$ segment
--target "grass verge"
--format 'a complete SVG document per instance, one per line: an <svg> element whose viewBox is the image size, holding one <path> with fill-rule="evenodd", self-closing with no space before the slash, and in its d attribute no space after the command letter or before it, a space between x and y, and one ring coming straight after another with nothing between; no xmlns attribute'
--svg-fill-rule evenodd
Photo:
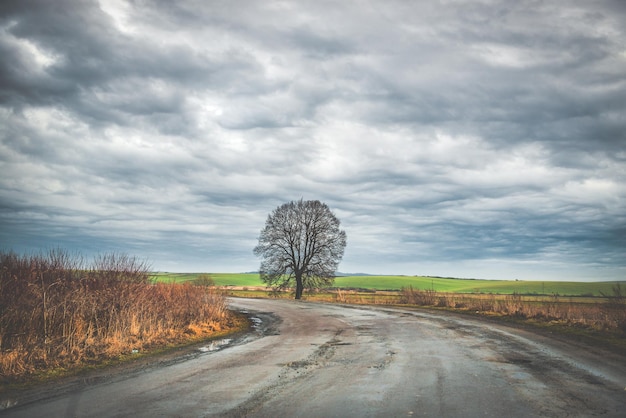
<svg viewBox="0 0 626 418"><path fill-rule="evenodd" d="M22 393L31 390L35 390L47 384L53 383L60 387L70 385L72 381L79 379L83 381L97 380L103 372L107 375L128 374L156 363L165 364L198 352L199 348L211 342L228 337L235 337L250 330L251 324L247 316L238 312L231 312L229 319L220 330L209 335L193 336L139 352L128 354L123 354L113 358L108 358L74 367L59 367L41 370L26 377L18 378L0 383L0 396L14 395L29 396Z"/></svg>

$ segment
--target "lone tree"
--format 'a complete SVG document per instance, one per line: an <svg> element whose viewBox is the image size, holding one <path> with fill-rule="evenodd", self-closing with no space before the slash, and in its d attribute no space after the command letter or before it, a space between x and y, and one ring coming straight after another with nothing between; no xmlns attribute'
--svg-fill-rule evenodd
<svg viewBox="0 0 626 418"><path fill-rule="evenodd" d="M254 254L262 258L260 273L262 281L275 289L281 290L292 287L295 281L295 299L300 299L304 289L313 289L332 285L334 278L334 274L343 255L346 244L346 232L340 229L340 222L327 205L316 200L301 201L286 203L278 207L268 216L265 227L260 233L258 245L254 249Z"/></svg>

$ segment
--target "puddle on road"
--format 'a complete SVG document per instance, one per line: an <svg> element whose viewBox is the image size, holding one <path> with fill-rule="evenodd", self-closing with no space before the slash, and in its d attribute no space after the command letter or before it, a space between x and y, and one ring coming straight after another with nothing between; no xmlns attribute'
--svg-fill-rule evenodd
<svg viewBox="0 0 626 418"><path fill-rule="evenodd" d="M217 351L229 345L232 341L232 339L227 338L219 340L213 341L209 344L209 345L198 348L198 351L203 352L210 352Z"/></svg>
<svg viewBox="0 0 626 418"><path fill-rule="evenodd" d="M210 352L218 351L234 343L239 344L245 342L246 339L240 339L235 342L232 338L225 338L224 339L216 340L205 346L198 348L198 351L205 353ZM274 335L270 333L266 333L267 330L265 329L266 325L263 320L259 317L255 316L249 316L249 319L252 323L251 327L255 330L257 335L264 335L262 334ZM248 315L251 313L247 310L242 310L238 312Z"/></svg>

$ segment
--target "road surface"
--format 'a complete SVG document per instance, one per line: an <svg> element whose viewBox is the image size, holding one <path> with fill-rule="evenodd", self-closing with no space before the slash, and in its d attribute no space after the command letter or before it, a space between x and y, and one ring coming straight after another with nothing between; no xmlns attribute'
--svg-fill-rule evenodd
<svg viewBox="0 0 626 418"><path fill-rule="evenodd" d="M359 307L280 300L233 299L231 303L236 309L248 311L257 325L256 331L240 340L200 348L195 355L128 373L83 381L79 386L40 393L41 399L20 400L3 399L5 405L19 403L0 412L1 417L126 417L176 416L181 417L239 416L262 417L379 417L425 416L430 417L557 417L626 417L626 363L624 357L493 323L454 314L375 307Z"/></svg>

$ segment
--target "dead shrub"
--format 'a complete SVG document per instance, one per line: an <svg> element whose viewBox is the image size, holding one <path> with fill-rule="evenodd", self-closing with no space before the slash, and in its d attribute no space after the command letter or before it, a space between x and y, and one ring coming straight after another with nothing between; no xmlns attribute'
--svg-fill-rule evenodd
<svg viewBox="0 0 626 418"><path fill-rule="evenodd" d="M210 275L206 274L201 274L196 277L191 283L197 286L213 287L215 286L215 282L213 278Z"/></svg>
<svg viewBox="0 0 626 418"><path fill-rule="evenodd" d="M0 252L0 375L7 379L30 374L43 369L93 362L183 338L186 330L196 328L215 329L227 316L225 296L213 287L174 284L152 283L149 267L146 263L128 255L108 254L96 257L92 264L87 264L82 257L59 249L43 254L20 256L12 252Z"/></svg>
<svg viewBox="0 0 626 418"><path fill-rule="evenodd" d="M507 316L523 320L530 319L543 322L556 322L568 325L615 332L619 335L626 336L626 293L619 283L614 286L613 295L603 295L605 302L592 303L575 301L571 297L566 302L559 294L554 294L548 297L524 296L516 292L510 295L456 294L438 294L432 290L421 290L408 287L401 290L398 303L422 306L430 306L445 307L474 312Z"/></svg>
<svg viewBox="0 0 626 418"><path fill-rule="evenodd" d="M603 313L607 321L612 324L623 333L626 334L626 290L622 288L620 283L618 283L612 287L612 295L601 294L607 299L607 301L602 308Z"/></svg>
<svg viewBox="0 0 626 418"><path fill-rule="evenodd" d="M448 299L444 296L438 298L438 301L436 306L441 307L448 307Z"/></svg>
<svg viewBox="0 0 626 418"><path fill-rule="evenodd" d="M418 305L423 306L431 306L435 305L436 299L436 293L434 290L428 289L425 290L415 289L411 286L401 288L401 303Z"/></svg>

